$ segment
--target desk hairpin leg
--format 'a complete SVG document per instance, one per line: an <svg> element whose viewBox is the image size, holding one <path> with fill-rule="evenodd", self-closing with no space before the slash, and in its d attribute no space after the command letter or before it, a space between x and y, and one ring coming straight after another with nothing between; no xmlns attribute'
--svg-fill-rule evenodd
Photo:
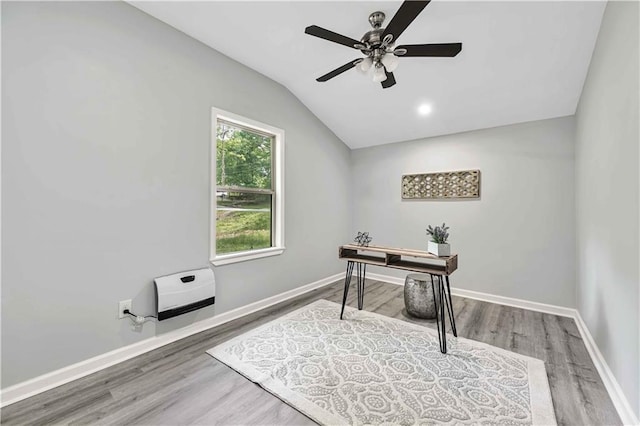
<svg viewBox="0 0 640 426"><path fill-rule="evenodd" d="M441 297L441 287L438 275L435 275L436 282L434 283L434 275L430 273L431 279L431 283L434 302L435 308L436 326L438 334L439 344L440 349L441 353L446 353L446 329L444 321L444 308Z"/></svg>
<svg viewBox="0 0 640 426"><path fill-rule="evenodd" d="M364 290L366 270L366 264L358 263L357 276L357 282L358 286L357 290L358 294L358 309L361 310L363 309L364 297Z"/></svg>
<svg viewBox="0 0 640 426"><path fill-rule="evenodd" d="M366 271L366 264L360 263L361 262L347 261L347 269L345 279L343 298L342 308L341 310L340 319L343 319L343 315L345 307L354 266L354 263L357 263L357 295L358 309L362 311L364 300L364 290Z"/></svg>
<svg viewBox="0 0 640 426"><path fill-rule="evenodd" d="M348 294L349 286L350 284L353 271L354 263L353 261L348 261L347 264L347 268L345 278L343 298L342 307L340 317L341 321L343 319L343 315Z"/></svg>
<svg viewBox="0 0 640 426"><path fill-rule="evenodd" d="M450 286L449 279L449 275L445 276L446 282L446 290L447 296L446 300L447 304L447 309L449 314L449 318L452 330L453 335L457 338L457 332L455 323L455 319L453 313L453 307L452 303Z"/></svg>
<svg viewBox="0 0 640 426"><path fill-rule="evenodd" d="M445 310L447 311L453 334L457 337L457 332L455 326L455 322L453 314L451 297L448 276L430 274L436 314L436 322L439 340L440 351L443 353L447 353L446 330L446 321ZM445 284L445 278L446 280L446 287Z"/></svg>

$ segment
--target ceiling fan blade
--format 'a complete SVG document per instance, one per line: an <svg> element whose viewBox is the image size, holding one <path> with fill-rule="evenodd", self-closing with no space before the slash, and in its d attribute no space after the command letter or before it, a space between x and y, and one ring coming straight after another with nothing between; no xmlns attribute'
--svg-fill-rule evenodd
<svg viewBox="0 0 640 426"><path fill-rule="evenodd" d="M352 68L359 63L362 59L357 59L349 62L320 77L315 80L321 82L325 82Z"/></svg>
<svg viewBox="0 0 640 426"><path fill-rule="evenodd" d="M330 41L347 46L352 48L356 48L355 45L361 45L360 41L347 37L326 29L320 27L315 25L311 25L305 29L305 33L314 36Z"/></svg>
<svg viewBox="0 0 640 426"><path fill-rule="evenodd" d="M384 38L388 34L392 34L393 36L392 42L395 42L404 31L425 7L429 4L430 0L422 1L416 1L408 0L403 2L403 3L398 10L385 29L381 38Z"/></svg>
<svg viewBox="0 0 640 426"><path fill-rule="evenodd" d="M386 76L387 76L386 80L382 81L381 84L383 88L383 89L388 88L396 84L396 81L394 76L393 73L387 72L385 69Z"/></svg>
<svg viewBox="0 0 640 426"><path fill-rule="evenodd" d="M398 46L395 49L405 49L406 53L398 57L455 57L462 49L462 43L441 43L439 44L404 45Z"/></svg>

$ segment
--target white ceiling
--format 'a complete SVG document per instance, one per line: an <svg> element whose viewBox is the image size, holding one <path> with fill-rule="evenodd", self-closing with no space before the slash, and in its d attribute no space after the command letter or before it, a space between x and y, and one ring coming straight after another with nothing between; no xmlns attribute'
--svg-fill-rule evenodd
<svg viewBox="0 0 640 426"><path fill-rule="evenodd" d="M431 2L400 37L397 44L463 42L463 51L454 58L401 58L395 74L397 85L385 90L369 76L351 70L325 83L315 82L316 78L362 55L357 50L304 34L305 27L314 24L358 40L370 27L367 20L369 13L379 9L387 14L387 24L402 2L357 1L353 2L282 2L260 1L225 2L215 1L196 2L134 1L133 5L232 58L284 85L339 137L352 148L357 148L574 114L586 75L606 3L598 1L532 1L465 2L441 0ZM432 104L433 112L428 116L417 115L417 107L423 103Z"/></svg>

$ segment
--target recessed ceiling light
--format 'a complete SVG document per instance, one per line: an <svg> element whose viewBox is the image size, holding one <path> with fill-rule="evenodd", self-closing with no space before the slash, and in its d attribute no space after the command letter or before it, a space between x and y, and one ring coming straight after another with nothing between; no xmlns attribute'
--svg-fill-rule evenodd
<svg viewBox="0 0 640 426"><path fill-rule="evenodd" d="M432 108L431 105L427 104L423 104L418 107L418 112L419 114L424 116L428 115L432 112Z"/></svg>

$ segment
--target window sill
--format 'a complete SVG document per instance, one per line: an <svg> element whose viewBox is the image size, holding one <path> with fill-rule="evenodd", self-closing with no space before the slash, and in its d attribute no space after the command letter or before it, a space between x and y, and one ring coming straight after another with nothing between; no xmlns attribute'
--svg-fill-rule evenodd
<svg viewBox="0 0 640 426"><path fill-rule="evenodd" d="M281 255L285 249L284 247L273 247L268 249L255 250L248 252L233 253L217 256L210 260L210 263L215 266L219 266L251 260L267 257Z"/></svg>

